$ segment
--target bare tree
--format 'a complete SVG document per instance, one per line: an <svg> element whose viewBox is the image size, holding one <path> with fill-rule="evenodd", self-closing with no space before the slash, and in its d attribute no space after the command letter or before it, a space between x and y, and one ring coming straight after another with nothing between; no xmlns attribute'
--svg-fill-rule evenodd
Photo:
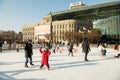
<svg viewBox="0 0 120 80"><path fill-rule="evenodd" d="M22 32L17 33L19 34L15 33L15 31L9 31L11 30L7 31L2 31L0 34L0 40L3 41L7 41L8 43L12 43L16 41L22 41L23 34L22 33Z"/></svg>
<svg viewBox="0 0 120 80"><path fill-rule="evenodd" d="M91 29L91 33L87 33L85 36L89 39L91 43L95 43L99 41L101 37L101 31L98 29L93 29L95 28Z"/></svg>
<svg viewBox="0 0 120 80"><path fill-rule="evenodd" d="M90 30L90 33L88 31L84 34L85 33L75 32L73 33L73 32L67 32L65 33L66 40L70 41L71 40L75 42L82 42L83 39L83 37L87 37L90 40L91 43L95 43L98 42L101 39L101 31L99 29L92 29ZM84 36L83 36L84 35Z"/></svg>

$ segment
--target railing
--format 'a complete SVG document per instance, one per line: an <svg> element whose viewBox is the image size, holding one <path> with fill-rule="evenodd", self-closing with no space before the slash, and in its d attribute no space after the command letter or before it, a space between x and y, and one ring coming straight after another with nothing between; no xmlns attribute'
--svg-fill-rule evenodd
<svg viewBox="0 0 120 80"><path fill-rule="evenodd" d="M16 48L16 44L3 44L2 49L5 50L15 50ZM39 48L41 46L38 44L33 44L33 48ZM24 44L19 44L19 49L24 49Z"/></svg>
<svg viewBox="0 0 120 80"><path fill-rule="evenodd" d="M15 50L16 49L16 45L14 44L3 44L3 45L2 49L5 50ZM40 45L38 44L33 44L33 48L40 48ZM114 45L112 44L107 44L107 48L113 48ZM24 44L20 44L19 47L20 49L24 49ZM97 47L97 44L90 44L90 47ZM80 42L79 47L81 44ZM76 46L76 45L77 44L73 45Z"/></svg>

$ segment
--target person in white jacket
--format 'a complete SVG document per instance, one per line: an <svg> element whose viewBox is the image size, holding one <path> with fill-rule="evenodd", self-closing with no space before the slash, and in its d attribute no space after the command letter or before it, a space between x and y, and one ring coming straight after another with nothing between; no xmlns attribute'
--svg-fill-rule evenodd
<svg viewBox="0 0 120 80"><path fill-rule="evenodd" d="M98 48L99 50L99 55L102 57L106 57L106 48L104 44L102 44L104 43L100 44Z"/></svg>

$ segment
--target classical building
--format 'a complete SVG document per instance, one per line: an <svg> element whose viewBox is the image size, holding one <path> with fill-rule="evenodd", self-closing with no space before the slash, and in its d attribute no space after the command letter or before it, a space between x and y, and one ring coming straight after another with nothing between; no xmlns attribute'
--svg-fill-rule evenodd
<svg viewBox="0 0 120 80"><path fill-rule="evenodd" d="M65 33L70 32L74 33L75 32L79 32L80 29L84 27L88 28L86 29L91 29L93 25L92 23L88 21L84 21L72 19L70 19L68 20L54 21L52 23L53 28L52 29L53 37L53 41L57 42L58 41L66 41L67 40L65 34ZM70 36L71 38L73 37L71 36Z"/></svg>
<svg viewBox="0 0 120 80"><path fill-rule="evenodd" d="M28 24L30 25L25 25L22 27L23 37L23 41L25 41L29 39L33 41L34 41L35 31L34 33L35 27L36 26L40 25L38 24Z"/></svg>
<svg viewBox="0 0 120 80"><path fill-rule="evenodd" d="M44 20L40 22L35 24L31 24L25 25L22 27L23 37L23 41L25 41L29 39L33 41L34 42L39 42L41 40L47 40L46 36L45 38L46 34L48 34L46 35L50 34L50 22L48 22L45 20ZM48 38L49 40L49 37Z"/></svg>

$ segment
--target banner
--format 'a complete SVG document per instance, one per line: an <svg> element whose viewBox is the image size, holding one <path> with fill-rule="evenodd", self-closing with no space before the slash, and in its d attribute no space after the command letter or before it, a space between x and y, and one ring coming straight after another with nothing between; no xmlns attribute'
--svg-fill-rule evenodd
<svg viewBox="0 0 120 80"><path fill-rule="evenodd" d="M36 26L35 29L35 35L39 35L50 34L50 25L39 25L41 26Z"/></svg>

